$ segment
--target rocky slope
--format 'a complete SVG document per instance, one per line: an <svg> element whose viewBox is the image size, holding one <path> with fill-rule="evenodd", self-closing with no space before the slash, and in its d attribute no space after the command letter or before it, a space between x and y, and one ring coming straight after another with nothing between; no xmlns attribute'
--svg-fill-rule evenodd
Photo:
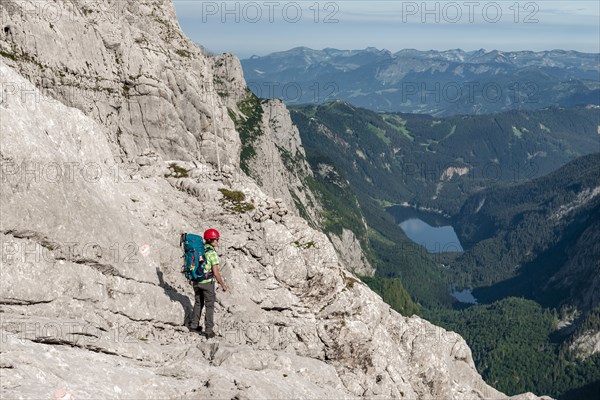
<svg viewBox="0 0 600 400"><path fill-rule="evenodd" d="M283 102L275 99L260 100L249 92L237 104L238 113L231 111L231 116L241 134L243 142L240 161L242 168L250 177L254 178L265 193L273 197L281 199L292 208L295 214L303 217L314 227L322 227L324 223L324 210L321 195L318 190L313 190L314 176L306 156L297 127L293 124L289 112ZM364 275L373 275L374 270L364 253L360 242L351 230L343 229L341 233L331 231L327 232L339 256L350 271Z"/></svg>
<svg viewBox="0 0 600 400"><path fill-rule="evenodd" d="M41 88L44 93L66 104L80 109L106 127L112 151L121 160L134 160L146 164L148 155L156 154L166 159L200 160L240 175L240 140L230 113L241 115L238 104L247 97L240 61L231 55L223 54L215 58L204 56L201 49L181 33L171 1L137 2L106 1L90 3L86 1L31 2L13 1L3 2L3 26L0 32L0 52L8 63ZM286 107L276 102L267 102L261 127L265 135L254 165L268 165L261 174L268 179L260 180L268 194L284 199L297 214L300 206L313 220L318 221L319 205L310 190L302 190L298 177L311 171L306 167L290 172L274 149L283 147L294 157L303 155L297 131L293 130ZM349 247L338 247L340 255L360 251L360 243L355 242ZM281 135L298 140L284 143ZM372 268L367 264L360 268L372 272Z"/></svg>
<svg viewBox="0 0 600 400"><path fill-rule="evenodd" d="M238 165L240 141L232 122L227 116L226 104L220 99L215 87L219 80L218 73L228 66L228 56L214 58L203 56L202 51L181 33L171 1L111 1L91 2L83 1L2 1L3 26L1 32L0 48L5 60L47 94L69 106L78 108L107 127L108 140L113 152L120 157L130 159L145 153L150 148L167 159L204 160L215 162L218 153L223 165ZM241 67L238 72L241 81Z"/></svg>
<svg viewBox="0 0 600 400"><path fill-rule="evenodd" d="M231 56L212 58L205 56L181 34L170 2L58 2L48 2L68 10L61 19L38 21L23 7L40 6L41 2L3 2L1 6L9 21L2 29L0 72L2 93L0 114L2 177L1 204L2 266L0 273L0 310L2 343L0 378L2 398L203 398L351 398L359 396L416 399L497 399L506 397L484 383L476 371L465 340L417 317L405 318L394 311L345 269L327 237L290 212L284 201L275 201L239 169L241 142L226 108L234 106L211 85L220 62ZM180 273L179 233L200 232L209 226L218 227L224 239L221 245L222 271L232 291L218 293L216 339L207 340L188 332L182 325L190 311L191 289ZM535 399L530 393L514 398Z"/></svg>

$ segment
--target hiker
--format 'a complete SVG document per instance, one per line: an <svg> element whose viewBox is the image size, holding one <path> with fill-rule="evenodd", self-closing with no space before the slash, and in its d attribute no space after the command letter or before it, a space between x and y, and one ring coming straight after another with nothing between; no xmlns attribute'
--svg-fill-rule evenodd
<svg viewBox="0 0 600 400"><path fill-rule="evenodd" d="M205 261L203 265L204 272L208 279L192 281L193 287L195 294L195 302L192 314L190 330L198 333L202 332L202 328L199 323L203 307L206 305L204 334L207 338L211 338L215 336L213 329L214 323L213 319L216 294L215 293L215 278L223 290L227 292L227 288L219 272L218 267L219 262L217 253L214 247L218 245L220 235L218 231L214 229L209 229L204 232L203 236L205 243Z"/></svg>

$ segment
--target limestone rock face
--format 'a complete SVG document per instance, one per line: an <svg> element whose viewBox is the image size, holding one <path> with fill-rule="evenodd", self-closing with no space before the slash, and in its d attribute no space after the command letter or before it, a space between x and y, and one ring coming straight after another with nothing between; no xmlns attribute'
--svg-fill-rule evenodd
<svg viewBox="0 0 600 400"><path fill-rule="evenodd" d="M322 221L321 215L323 208L308 182L314 176L307 160L297 127L293 125L288 111L284 103L280 100L269 100L261 102L262 114L260 129L262 133L256 140L253 146L255 154L248 162L249 172L252 177L256 179L262 189L269 195L276 198L282 199L284 203L289 205L294 214L302 216L315 226L319 226ZM344 228L340 236L330 231L329 236L342 262L352 272L363 275L373 275L374 269L367 260L360 243L352 231Z"/></svg>
<svg viewBox="0 0 600 400"><path fill-rule="evenodd" d="M600 353L600 332L595 332L589 331L575 338L575 339L569 349L582 358L587 358L597 353Z"/></svg>
<svg viewBox="0 0 600 400"><path fill-rule="evenodd" d="M260 134L253 144L254 154L247 162L249 173L259 184L266 193L275 198L281 198L296 214L304 217L315 224L319 223L321 219L320 215L322 208L309 186L307 181L312 175L312 171L307 161L298 130L293 124L285 104L280 100L273 99L261 102L262 116L260 123Z"/></svg>
<svg viewBox="0 0 600 400"><path fill-rule="evenodd" d="M114 154L124 159L132 159L152 149L165 159L204 160L216 163L217 148L223 165L238 165L240 142L224 102L215 89L215 84L221 79L216 72L221 72L212 58L203 54L200 48L181 33L171 1L161 0L133 1L89 1L85 0L53 1L2 1L3 27L0 31L0 50L6 55L5 60L49 96L69 106L78 108L107 128L108 141ZM241 67L227 70L239 82L243 81Z"/></svg>
<svg viewBox="0 0 600 400"><path fill-rule="evenodd" d="M63 1L7 1L2 2L4 27L0 30L0 51L8 55L5 61L22 73L47 95L69 106L78 108L107 128L109 146L118 161L146 162L147 154L154 154L164 159L198 160L239 173L240 139L230 116L230 111L239 113L238 103L248 95L241 64L234 55L224 54L214 57L207 55L180 31L171 1L161 0L133 2L117 1L90 2L85 0ZM318 225L321 206L304 181L311 173L296 129L283 102L272 100L265 103L261 128L264 134L256 144L256 157L249 163L253 175L269 195L283 199L290 209ZM23 91L11 86L11 91Z"/></svg>
<svg viewBox="0 0 600 400"><path fill-rule="evenodd" d="M338 252L341 262L352 272L359 275L367 276L371 276L374 274L375 270L365 256L360 243L352 231L344 228L341 235L331 234L330 237L332 243Z"/></svg>
<svg viewBox="0 0 600 400"><path fill-rule="evenodd" d="M3 1L0 5L5 25L0 31L0 164L0 235L2 263L0 269L0 388L1 398L315 398L498 399L507 397L484 383L474 366L470 351L462 338L416 317L406 318L394 311L347 270L327 236L309 226L286 201L273 199L251 178L239 172L241 143L228 108L236 114L239 94L224 95L243 88L234 57L209 58L180 33L171 1L57 1ZM223 239L220 246L221 270L231 290L218 292L215 314L217 338L208 340L184 328L192 307L193 291L181 273L180 233L200 233L208 227L218 227ZM301 144L273 126L271 143L300 152ZM66 11L50 21L25 10L46 4ZM283 115L279 105L272 103L277 115ZM529 393L520 398L537 399Z"/></svg>
<svg viewBox="0 0 600 400"><path fill-rule="evenodd" d="M235 110L239 110L237 105L239 101L244 99L247 95L247 88L246 83L243 77L243 72L240 60L232 54L225 53L211 59L213 63L214 79L214 87L224 104L230 109Z"/></svg>

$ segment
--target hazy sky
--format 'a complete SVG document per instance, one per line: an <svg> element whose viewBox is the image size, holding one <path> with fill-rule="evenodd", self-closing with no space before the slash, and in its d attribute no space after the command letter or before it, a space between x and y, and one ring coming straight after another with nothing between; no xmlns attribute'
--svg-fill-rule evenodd
<svg viewBox="0 0 600 400"><path fill-rule="evenodd" d="M242 58L303 46L319 49L330 47L341 49L361 49L369 46L394 52L404 48L443 50L457 48L472 50L480 48L506 50L532 50L563 49L600 53L600 1L562 1L554 0L532 1L407 1L391 0L359 1L355 0L333 1L262 1L221 1L175 0L178 19L185 33L195 41L214 53L231 52Z"/></svg>

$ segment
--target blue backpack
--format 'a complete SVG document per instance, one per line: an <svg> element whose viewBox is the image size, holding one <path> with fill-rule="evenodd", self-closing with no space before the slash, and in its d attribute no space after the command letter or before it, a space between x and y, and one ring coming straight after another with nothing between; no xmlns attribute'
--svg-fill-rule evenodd
<svg viewBox="0 0 600 400"><path fill-rule="evenodd" d="M180 238L180 246L183 246L184 252L183 259L184 257L184 263L182 268L182 272L188 280L204 280L212 277L212 273L205 274L203 266L205 259L205 248L203 239L197 235L187 233L183 233Z"/></svg>

